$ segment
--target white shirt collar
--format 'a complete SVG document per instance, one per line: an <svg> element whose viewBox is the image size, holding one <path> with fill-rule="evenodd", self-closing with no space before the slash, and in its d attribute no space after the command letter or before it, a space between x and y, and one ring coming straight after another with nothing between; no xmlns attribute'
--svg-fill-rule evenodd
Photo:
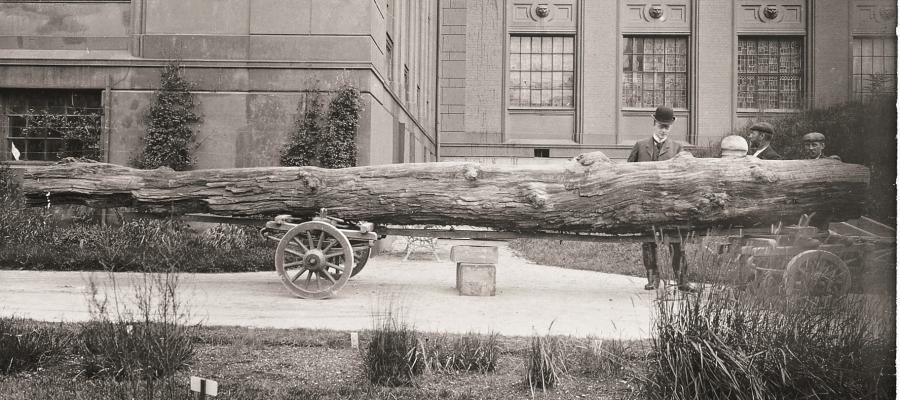
<svg viewBox="0 0 900 400"><path fill-rule="evenodd" d="M754 155L756 158L760 154L766 149L770 146L768 145L766 145L755 152Z"/></svg>

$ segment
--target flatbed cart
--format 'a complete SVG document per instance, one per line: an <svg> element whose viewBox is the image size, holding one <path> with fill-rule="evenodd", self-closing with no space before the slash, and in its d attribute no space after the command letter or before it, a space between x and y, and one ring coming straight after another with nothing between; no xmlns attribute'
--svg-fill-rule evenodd
<svg viewBox="0 0 900 400"><path fill-rule="evenodd" d="M333 296L354 276L361 272L370 257L374 241L387 235L470 239L503 240L529 238L580 241L631 243L654 240L651 234L618 235L553 232L510 232L476 228L391 226L341 219L327 215L327 210L323 209L313 218L280 215L267 222L260 232L266 238L277 243L275 254L275 267L285 287L295 296L306 299L325 299ZM892 228L863 217L858 220L831 224L830 232L819 232L812 226L788 226L773 232L764 232L761 228L743 230L737 235L725 235L728 242L724 250L739 260L744 283L764 286L788 295L839 295L848 293L859 274L868 268L872 268L895 256L896 236ZM224 222L259 225L260 220L196 215L188 219L206 222ZM718 237L721 232L707 232Z"/></svg>
<svg viewBox="0 0 900 400"><path fill-rule="evenodd" d="M789 296L816 296L845 295L860 287L861 277L865 272L894 265L896 257L896 234L894 229L865 217L854 220L829 224L829 231L821 231L811 226L790 226L781 228L768 235L745 235L728 238L736 250L743 273L750 278L749 283L773 292L780 292Z"/></svg>
<svg viewBox="0 0 900 400"><path fill-rule="evenodd" d="M323 209L316 217L308 218L280 215L267 222L259 232L267 239L278 243L275 252L275 267L285 287L295 296L306 299L325 299L333 296L354 276L361 272L369 259L374 241L387 235L500 240L524 237L590 241L631 242L641 238L648 240L650 235L598 235L530 232L526 233L471 229L457 229L453 227L408 227L376 226L367 222L345 220L327 215L327 210ZM218 217L194 217L193 221L214 222L224 220ZM231 220L240 223L247 223L243 220Z"/></svg>

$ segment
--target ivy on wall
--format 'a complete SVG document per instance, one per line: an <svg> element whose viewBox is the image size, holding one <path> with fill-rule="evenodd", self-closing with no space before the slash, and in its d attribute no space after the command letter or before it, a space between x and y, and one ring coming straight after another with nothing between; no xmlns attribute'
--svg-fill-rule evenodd
<svg viewBox="0 0 900 400"><path fill-rule="evenodd" d="M143 139L144 147L141 153L131 161L136 168L151 169L165 166L177 170L186 170L192 168L195 162L193 152L196 148L194 126L202 120L195 111L196 105L190 90L193 85L182 76L183 69L178 61L172 60L161 70L160 89L155 93L149 110L145 117L146 134Z"/></svg>
<svg viewBox="0 0 900 400"><path fill-rule="evenodd" d="M361 108L360 91L351 85L345 83L339 89L330 104L327 118L328 126L322 139L322 147L319 154L319 160L324 168L342 168L356 166L358 150L355 140L358 127Z"/></svg>
<svg viewBox="0 0 900 400"><path fill-rule="evenodd" d="M323 93L316 86L306 93L298 109L298 116L289 140L282 151L281 164L287 166L319 166L327 168L342 168L356 166L358 152L356 138L362 106L360 92L353 85L346 83L340 86L329 103L327 110L323 110L321 98Z"/></svg>
<svg viewBox="0 0 900 400"><path fill-rule="evenodd" d="M39 110L29 109L28 113L24 115L26 122L21 134L26 137L43 138L62 138L62 145L57 153L58 158L69 157L82 157L100 161L102 154L100 139L101 139L101 113L74 108L63 114L50 112L46 110Z"/></svg>
<svg viewBox="0 0 900 400"><path fill-rule="evenodd" d="M282 166L307 166L312 165L319 166L317 152L319 141L325 127L325 123L323 114L322 93L316 85L304 94L298 106L298 118L295 122L288 142L281 152L280 161Z"/></svg>

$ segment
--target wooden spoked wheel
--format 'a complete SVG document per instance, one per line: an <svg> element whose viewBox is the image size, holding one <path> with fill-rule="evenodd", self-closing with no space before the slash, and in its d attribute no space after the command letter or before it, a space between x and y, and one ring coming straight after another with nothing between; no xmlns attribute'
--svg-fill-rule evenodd
<svg viewBox="0 0 900 400"><path fill-rule="evenodd" d="M366 244L364 249L354 248L354 265L351 277L356 276L365 266L371 254L372 249Z"/></svg>
<svg viewBox="0 0 900 400"><path fill-rule="evenodd" d="M296 296L307 299L324 299L334 296L346 283L352 274L343 273L353 265L354 259L353 249L350 242L342 232L330 224L316 221L302 223L290 229L281 239L276 250L275 259L276 269L286 287Z"/></svg>
<svg viewBox="0 0 900 400"><path fill-rule="evenodd" d="M784 283L785 293L790 296L838 296L847 294L851 287L851 276L850 271L845 262L836 255L830 252L822 250L807 250L793 257L787 264L784 276Z"/></svg>
<svg viewBox="0 0 900 400"><path fill-rule="evenodd" d="M366 244L362 245L357 243L353 243L354 245L353 249L354 255L354 264L353 269L351 274L351 278L357 275L365 266L368 260L371 253L371 248Z"/></svg>

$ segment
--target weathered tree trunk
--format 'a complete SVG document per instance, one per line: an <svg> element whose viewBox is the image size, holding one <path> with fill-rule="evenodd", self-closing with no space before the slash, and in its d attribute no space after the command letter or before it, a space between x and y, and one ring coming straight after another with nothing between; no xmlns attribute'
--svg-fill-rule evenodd
<svg viewBox="0 0 900 400"><path fill-rule="evenodd" d="M669 161L645 163L616 163L599 153L588 153L575 160L555 165L525 166L490 166L473 163L439 163L383 165L329 170L312 167L278 167L204 170L176 172L167 169L141 170L103 163L71 163L30 169L24 173L24 190L30 205L82 204L94 207L132 207L141 211L161 213L208 213L233 216L291 214L296 216L313 215L321 208L328 208L329 214L347 219L393 224L475 225L511 231L547 231L613 233L647 232L650 227L696 229L715 226L755 226L782 221L793 224L802 213L833 213L835 221L859 216L865 200L869 171L865 167L832 160L765 161L750 157L735 159L696 159L685 153Z"/></svg>

